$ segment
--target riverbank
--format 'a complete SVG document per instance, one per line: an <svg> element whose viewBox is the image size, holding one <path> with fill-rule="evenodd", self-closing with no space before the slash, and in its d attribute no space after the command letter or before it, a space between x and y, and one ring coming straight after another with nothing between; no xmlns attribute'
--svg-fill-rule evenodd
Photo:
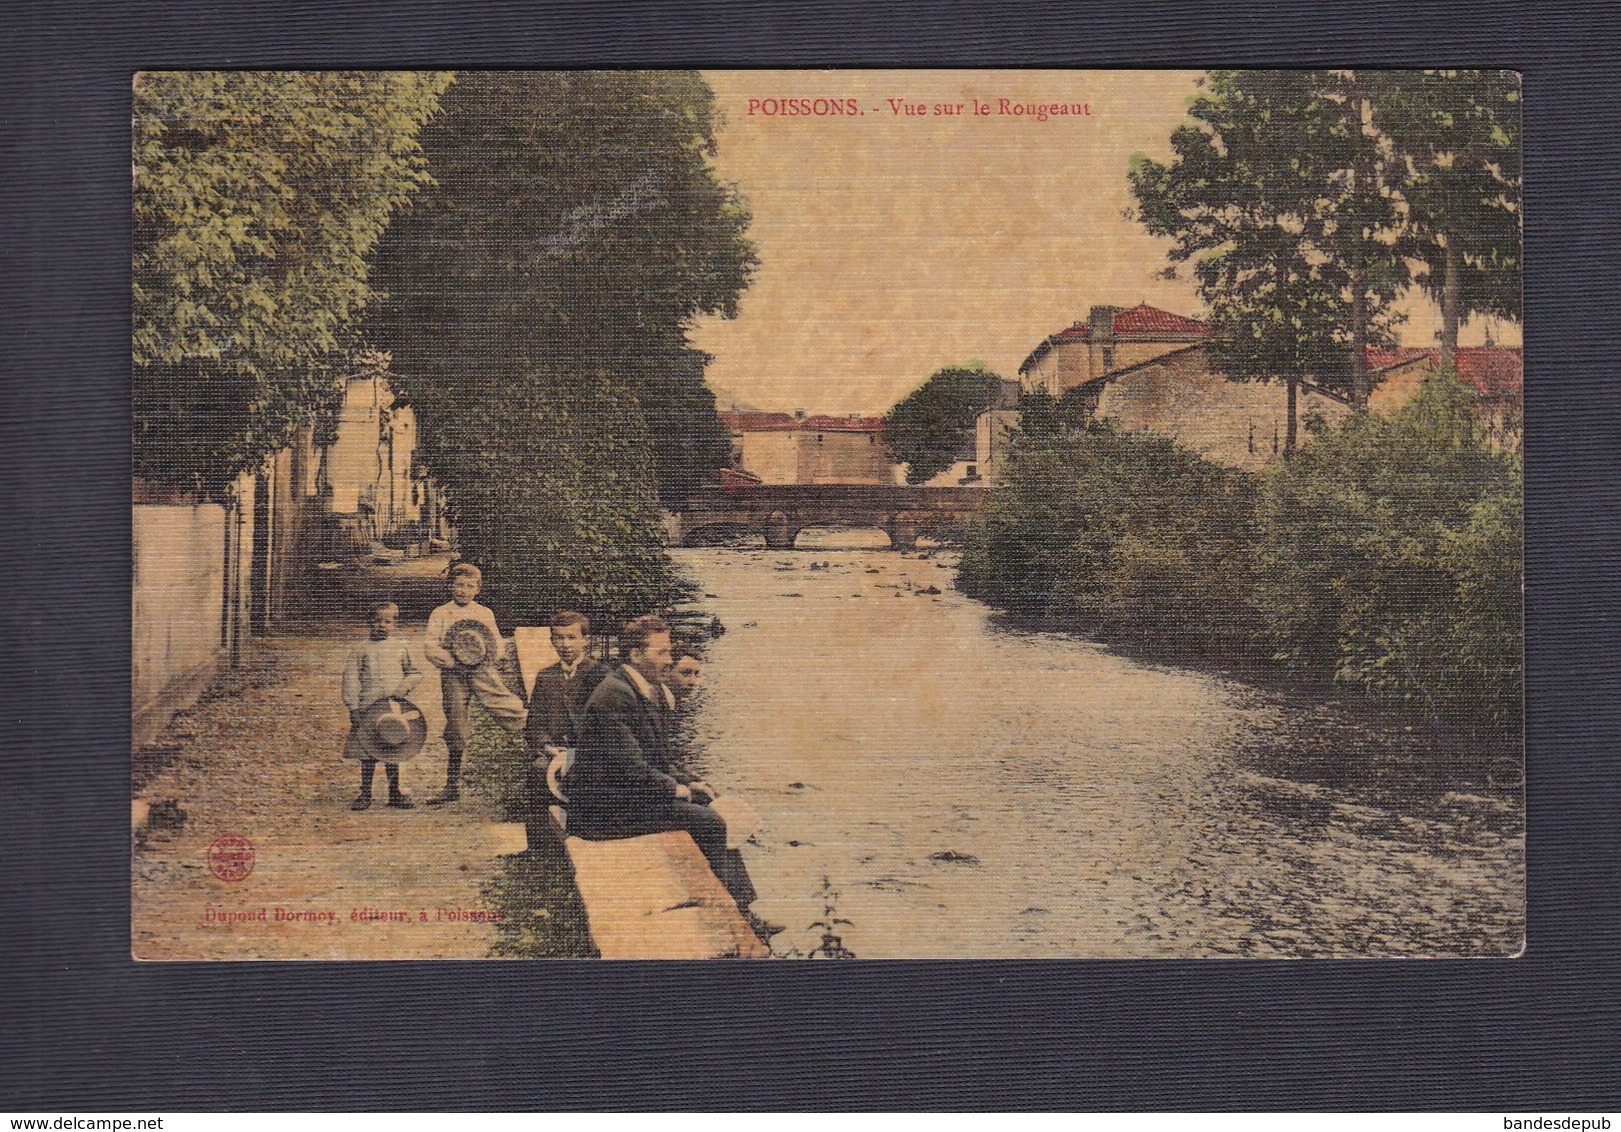
<svg viewBox="0 0 1621 1132"><path fill-rule="evenodd" d="M1079 648L1101 646L1116 656L1144 665L1197 670L1225 680L1249 685L1291 705L1300 724L1289 739L1300 767L1335 766L1345 775L1389 757L1390 736L1409 736L1408 750L1419 757L1436 789L1494 793L1517 800L1523 785L1523 741L1520 732L1489 726L1469 727L1468 721L1443 719L1378 700L1360 688L1338 683L1324 673L1292 669L1254 651L1206 649L1132 633L1120 627L1085 618L1019 613L993 607L989 621L1011 633L1053 636L1073 640ZM1310 722L1327 718L1359 720L1362 726L1325 735L1313 730Z"/></svg>
<svg viewBox="0 0 1621 1132"><path fill-rule="evenodd" d="M1090 420L1082 406L1069 406L1070 421L1020 436L964 548L958 584L963 591L1002 609L1107 625L1133 639L1163 641L1182 652L1277 661L1293 679L1323 679L1359 689L1380 703L1466 727L1493 729L1517 738L1523 726L1523 467L1518 455L1491 442L1473 418L1473 391L1449 376L1427 379L1415 399L1393 415L1353 415L1337 427L1318 431L1303 449L1252 474L1214 463L1162 436L1126 431Z"/></svg>
<svg viewBox="0 0 1621 1132"><path fill-rule="evenodd" d="M474 709L477 726L468 750L466 775L504 823L529 823L527 852L502 858L485 891L488 899L503 911L491 953L498 957L524 959L597 957L597 951L590 934L587 914L560 838L544 821L534 821L527 808L522 737L497 726L482 710Z"/></svg>

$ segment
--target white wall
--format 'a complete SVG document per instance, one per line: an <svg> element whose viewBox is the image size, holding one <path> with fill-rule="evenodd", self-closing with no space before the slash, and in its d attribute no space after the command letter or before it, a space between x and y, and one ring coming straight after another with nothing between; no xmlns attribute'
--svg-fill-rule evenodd
<svg viewBox="0 0 1621 1132"><path fill-rule="evenodd" d="M799 479L799 432L783 430L750 432L743 434L743 469L760 477L764 484L780 485L797 483Z"/></svg>
<svg viewBox="0 0 1621 1132"><path fill-rule="evenodd" d="M975 432L975 447L979 474L988 486L994 479L1005 459L1011 432L1018 427L1020 413L1015 409L992 409L981 413L976 419Z"/></svg>
<svg viewBox="0 0 1621 1132"><path fill-rule="evenodd" d="M929 479L919 486L928 487L953 487L964 486L964 481L968 479L969 468L975 469L976 478L969 483L977 485L983 481L983 470L979 468L976 460L958 460L951 467Z"/></svg>
<svg viewBox="0 0 1621 1132"><path fill-rule="evenodd" d="M216 671L223 654L221 623L227 577L225 555L229 512L220 505L141 505L132 507L133 554L132 601L132 725L138 746L162 728L175 711L193 701Z"/></svg>

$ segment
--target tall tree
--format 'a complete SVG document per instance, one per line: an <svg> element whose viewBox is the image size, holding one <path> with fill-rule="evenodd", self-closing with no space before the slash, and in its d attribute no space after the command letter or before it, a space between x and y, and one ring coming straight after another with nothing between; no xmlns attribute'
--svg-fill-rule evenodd
<svg viewBox="0 0 1621 1132"><path fill-rule="evenodd" d="M707 160L714 138L713 95L696 73L468 73L443 97L444 113L422 135L437 189L420 197L378 247L378 273L389 298L371 329L419 416L425 459L457 512L464 554L491 569L491 591L514 615L544 612L565 603L611 618L644 611L668 596L669 571L657 543L656 490L678 491L710 461L722 466L729 448L703 384L704 357L687 344L691 321L701 313L732 315L756 261L745 233L749 216L734 189L717 181Z"/></svg>
<svg viewBox="0 0 1621 1132"><path fill-rule="evenodd" d="M138 74L133 88L133 257L134 469L143 478L213 495L286 442L296 425L332 394L353 321L370 298L366 257L396 209L429 180L415 139L449 81L443 74L205 72Z"/></svg>
<svg viewBox="0 0 1621 1132"><path fill-rule="evenodd" d="M506 616L531 624L562 608L576 608L609 627L674 600L680 589L661 546L653 451L639 403L629 383L607 370L590 375L547 370L546 363L515 354L490 356L485 377L500 395L467 397L456 409L453 426L421 427L422 453L447 491L461 551L485 571L487 601Z"/></svg>
<svg viewBox="0 0 1621 1132"><path fill-rule="evenodd" d="M1442 307L1441 347L1442 369L1455 370L1460 325L1472 315L1483 314L1518 320L1521 314L1521 149L1519 76L1505 71L1376 72L1373 119L1405 173L1400 189L1407 207L1407 250L1426 265L1416 279Z"/></svg>
<svg viewBox="0 0 1621 1132"><path fill-rule="evenodd" d="M1394 207L1381 184L1377 141L1366 123L1366 100L1354 76L1339 72L1218 70L1209 72L1189 112L1192 121L1173 131L1171 163L1134 156L1129 174L1141 221L1150 233L1172 239L1171 268L1189 262L1218 338L1212 348L1218 362L1236 380L1283 380L1290 391L1286 449L1296 443L1298 385L1308 381L1344 391L1358 408L1366 407L1367 391L1362 345L1389 335L1390 303L1405 282L1403 261L1393 246Z"/></svg>
<svg viewBox="0 0 1621 1132"><path fill-rule="evenodd" d="M950 468L966 445L971 443L977 415L992 405L1003 379L977 362L967 366L942 368L896 404L884 418L884 439L895 460L905 463L907 483L919 484Z"/></svg>

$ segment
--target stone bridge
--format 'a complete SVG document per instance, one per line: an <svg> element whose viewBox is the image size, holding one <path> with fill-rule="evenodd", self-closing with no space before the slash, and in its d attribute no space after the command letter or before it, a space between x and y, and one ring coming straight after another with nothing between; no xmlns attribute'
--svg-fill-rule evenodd
<svg viewBox="0 0 1621 1132"><path fill-rule="evenodd" d="M671 544L690 545L699 531L761 534L770 548L791 549L800 531L811 527L833 525L876 528L886 532L894 549L913 549L921 533L959 531L981 510L988 490L977 487L930 488L909 486L843 485L772 485L700 488L665 513L666 537Z"/></svg>

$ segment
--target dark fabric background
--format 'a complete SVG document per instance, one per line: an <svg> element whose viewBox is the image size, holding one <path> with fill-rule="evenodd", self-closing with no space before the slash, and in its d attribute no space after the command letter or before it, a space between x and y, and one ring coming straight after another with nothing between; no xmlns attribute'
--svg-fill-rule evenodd
<svg viewBox="0 0 1621 1132"><path fill-rule="evenodd" d="M337 1108L1485 1109L1506 1111L1621 1108L1621 1046L1617 562L1617 167L1614 5L1597 3L1123 4L568 4L324 3L31 3L8 6L4 26L3 324L0 505L11 556L0 679L4 694L0 1109L46 1111ZM128 222L130 72L154 67L671 66L1098 66L1339 64L1513 66L1526 72L1530 950L1520 961L1426 962L551 964L508 963L133 965L129 957L127 708L129 691Z"/></svg>

